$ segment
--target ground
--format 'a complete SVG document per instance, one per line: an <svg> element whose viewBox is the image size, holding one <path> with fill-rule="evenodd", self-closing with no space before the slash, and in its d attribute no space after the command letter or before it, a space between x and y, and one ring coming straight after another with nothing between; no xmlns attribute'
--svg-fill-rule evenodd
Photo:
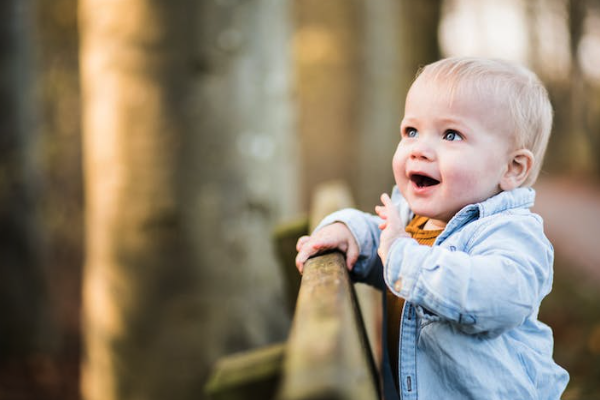
<svg viewBox="0 0 600 400"><path fill-rule="evenodd" d="M537 196L534 210L544 217L546 233L555 247L555 274L553 290L543 303L540 312L540 319L552 327L555 335L555 360L571 373L571 381L563 399L582 400L600 398L600 184L569 178L541 180L536 186Z"/></svg>

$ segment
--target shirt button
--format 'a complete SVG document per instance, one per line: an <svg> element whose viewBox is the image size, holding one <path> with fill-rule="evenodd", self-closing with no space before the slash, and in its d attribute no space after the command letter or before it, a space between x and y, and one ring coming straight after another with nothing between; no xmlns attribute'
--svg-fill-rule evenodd
<svg viewBox="0 0 600 400"><path fill-rule="evenodd" d="M400 292L402 288L402 279L398 279L394 284L394 289L396 292Z"/></svg>

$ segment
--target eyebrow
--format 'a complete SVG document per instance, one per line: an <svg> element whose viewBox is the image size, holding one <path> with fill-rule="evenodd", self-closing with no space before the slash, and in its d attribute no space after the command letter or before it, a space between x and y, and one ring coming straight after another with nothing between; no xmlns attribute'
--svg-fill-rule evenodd
<svg viewBox="0 0 600 400"><path fill-rule="evenodd" d="M446 124L464 127L464 123L460 120L455 119L451 118L442 118L441 121L442 122Z"/></svg>
<svg viewBox="0 0 600 400"><path fill-rule="evenodd" d="M457 126L460 127L465 127L464 122L463 124L461 120L452 118L441 118L435 122L440 122L444 124ZM420 119L416 117L406 117L401 120L400 126L405 125L414 125L419 123Z"/></svg>

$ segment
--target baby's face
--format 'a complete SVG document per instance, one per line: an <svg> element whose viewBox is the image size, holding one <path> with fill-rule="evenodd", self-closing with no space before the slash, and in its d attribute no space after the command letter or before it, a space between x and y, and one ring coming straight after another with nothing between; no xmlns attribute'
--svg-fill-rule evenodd
<svg viewBox="0 0 600 400"><path fill-rule="evenodd" d="M500 192L500 181L507 169L511 158L510 154L513 149L506 110L490 99L463 91L452 98L443 91L443 84L425 82L418 79L412 86L407 96L404 119L401 124L401 139L393 159L393 170L396 184L413 211L417 214L431 218L433 223L443 226L464 206L482 201Z"/></svg>

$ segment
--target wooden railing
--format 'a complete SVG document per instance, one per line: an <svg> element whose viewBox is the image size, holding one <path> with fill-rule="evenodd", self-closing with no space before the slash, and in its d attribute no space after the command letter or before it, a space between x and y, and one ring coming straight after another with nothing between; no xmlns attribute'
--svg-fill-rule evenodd
<svg viewBox="0 0 600 400"><path fill-rule="evenodd" d="M332 252L309 259L305 264L296 301L291 331L285 344L229 357L221 361L207 387L210 397L215 400L227 399L296 400L375 400L381 398L377 368L378 360L378 327L380 323L378 313L379 295L364 286L360 288L358 295L347 271L344 256L338 252ZM346 186L339 183L330 183L320 187L315 194L311 208L311 229L325 214L352 204ZM287 271L297 275L293 265L287 264Z"/></svg>
<svg viewBox="0 0 600 400"><path fill-rule="evenodd" d="M351 281L346 270L344 257L338 251L311 259L306 263L292 328L287 344L283 368L283 378L278 400L305 400L314 399L367 400L379 398L375 366L364 325Z"/></svg>
<svg viewBox="0 0 600 400"><path fill-rule="evenodd" d="M339 251L309 259L305 264L291 331L287 343L282 374L282 380L278 396L278 400L305 400L320 399L367 400L379 398L377 376L374 360L356 294L348 273L343 255ZM342 182L329 182L318 187L313 196L311 207L310 230L314 229L320 220L326 215L338 209L352 206L353 202L348 188Z"/></svg>

